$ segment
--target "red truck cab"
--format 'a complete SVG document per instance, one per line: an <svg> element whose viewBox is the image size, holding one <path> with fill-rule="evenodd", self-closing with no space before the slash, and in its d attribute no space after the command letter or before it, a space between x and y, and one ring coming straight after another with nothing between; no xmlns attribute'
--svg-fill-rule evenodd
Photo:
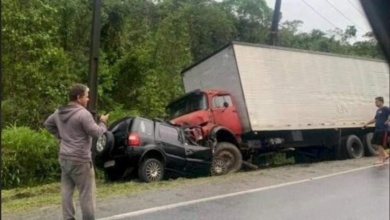
<svg viewBox="0 0 390 220"><path fill-rule="evenodd" d="M170 103L167 107L167 110L170 116L171 123L181 125L201 126L204 137L195 137L196 140L200 140L203 144L210 141L216 144L214 156L223 160L229 173L237 172L241 168L242 162L242 155L239 146L241 142L242 128L241 122L236 107L233 97L228 92L220 90L196 90L186 94Z"/></svg>
<svg viewBox="0 0 390 220"><path fill-rule="evenodd" d="M219 142L226 141L236 145L240 142L242 131L241 123L233 97L228 92L220 90L196 90L186 94L170 103L167 108L172 123L181 125L186 124L201 126L205 135L205 136L214 135L218 136Z"/></svg>

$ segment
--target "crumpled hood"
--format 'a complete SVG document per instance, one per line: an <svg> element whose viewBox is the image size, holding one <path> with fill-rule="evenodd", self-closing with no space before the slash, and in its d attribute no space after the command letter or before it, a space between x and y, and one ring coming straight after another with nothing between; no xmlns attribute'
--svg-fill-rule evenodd
<svg viewBox="0 0 390 220"><path fill-rule="evenodd" d="M85 108L79 105L78 105L70 104L72 105L61 106L58 111L58 115L59 119L63 122L67 122L71 116L78 112L79 111Z"/></svg>

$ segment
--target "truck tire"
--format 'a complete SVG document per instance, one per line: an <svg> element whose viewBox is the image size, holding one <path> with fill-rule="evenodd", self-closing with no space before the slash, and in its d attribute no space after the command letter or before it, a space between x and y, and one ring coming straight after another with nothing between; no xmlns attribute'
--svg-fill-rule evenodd
<svg viewBox="0 0 390 220"><path fill-rule="evenodd" d="M225 163L227 168L227 173L234 173L241 169L242 163L242 155L238 148L234 145L230 143L226 142L222 142L217 144L216 148L215 157L222 159Z"/></svg>
<svg viewBox="0 0 390 220"><path fill-rule="evenodd" d="M344 147L344 151L346 156L351 159L356 159L360 158L364 156L364 148L363 144L359 138L355 135L349 135L346 139L343 146Z"/></svg>
<svg viewBox="0 0 390 220"><path fill-rule="evenodd" d="M141 164L138 171L139 178L143 181L148 183L150 182L154 182L161 181L164 177L164 167L161 161L158 160L153 158L148 158L150 159L145 159Z"/></svg>
<svg viewBox="0 0 390 220"><path fill-rule="evenodd" d="M373 146L371 142L373 137L373 133L372 132L365 134L362 138L365 150L365 155L368 156L374 156L378 155L378 153L374 146Z"/></svg>

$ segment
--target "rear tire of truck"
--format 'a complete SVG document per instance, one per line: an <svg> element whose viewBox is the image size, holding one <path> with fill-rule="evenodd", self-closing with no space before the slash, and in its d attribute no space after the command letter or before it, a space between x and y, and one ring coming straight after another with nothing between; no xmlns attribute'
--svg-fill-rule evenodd
<svg viewBox="0 0 390 220"><path fill-rule="evenodd" d="M217 144L216 148L215 157L222 159L225 163L227 168L227 173L234 173L240 170L242 165L242 155L238 148L234 145L230 143L226 142L222 142Z"/></svg>
<svg viewBox="0 0 390 220"><path fill-rule="evenodd" d="M355 159L362 158L364 155L364 148L363 144L359 138L355 135L349 135L345 140L343 144L345 154L347 158L351 159Z"/></svg>
<svg viewBox="0 0 390 220"><path fill-rule="evenodd" d="M374 156L378 155L378 153L374 146L373 146L371 142L373 137L373 133L372 132L365 134L362 138L365 150L365 155L368 156Z"/></svg>

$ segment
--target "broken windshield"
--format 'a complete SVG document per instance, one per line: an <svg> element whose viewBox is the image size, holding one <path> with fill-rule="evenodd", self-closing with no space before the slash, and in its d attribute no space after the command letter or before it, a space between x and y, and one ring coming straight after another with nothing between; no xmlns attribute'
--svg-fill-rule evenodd
<svg viewBox="0 0 390 220"><path fill-rule="evenodd" d="M175 102L170 104L167 109L170 117L171 119L190 113L195 111L207 109L207 104L206 95L203 93L195 93L185 97L181 99L180 99Z"/></svg>

